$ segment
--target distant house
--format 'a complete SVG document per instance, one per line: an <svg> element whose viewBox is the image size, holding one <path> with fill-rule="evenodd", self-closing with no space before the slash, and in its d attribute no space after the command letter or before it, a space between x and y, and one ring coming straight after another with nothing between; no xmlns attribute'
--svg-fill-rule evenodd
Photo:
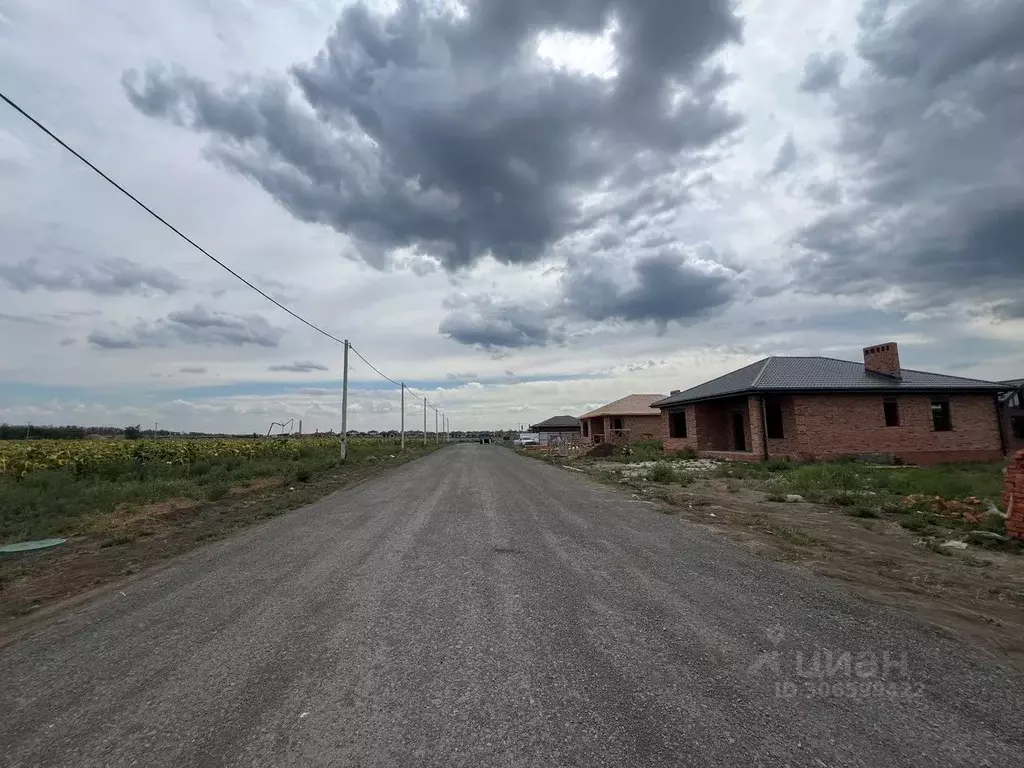
<svg viewBox="0 0 1024 768"><path fill-rule="evenodd" d="M1007 444L1007 448L1012 451L1024 449L1024 379L1017 379L1001 382L1008 390L1001 398L1000 402L1002 411L1003 429Z"/></svg>
<svg viewBox="0 0 1024 768"><path fill-rule="evenodd" d="M756 460L772 457L807 459L863 455L891 455L911 463L999 460L1008 447L1000 425L999 395L1009 389L1007 384L901 369L897 344L892 342L865 348L863 363L820 357L770 357L654 403L661 411L665 452L693 449L705 456Z"/></svg>
<svg viewBox="0 0 1024 768"><path fill-rule="evenodd" d="M546 434L555 434L578 435L580 432L580 420L573 416L565 415L550 418L542 422L530 426L529 431L533 433Z"/></svg>
<svg viewBox="0 0 1024 768"><path fill-rule="evenodd" d="M593 443L610 442L633 442L646 439L661 439L661 410L652 407L652 403L664 399L663 394L632 394L589 412L580 417L583 438L589 438Z"/></svg>

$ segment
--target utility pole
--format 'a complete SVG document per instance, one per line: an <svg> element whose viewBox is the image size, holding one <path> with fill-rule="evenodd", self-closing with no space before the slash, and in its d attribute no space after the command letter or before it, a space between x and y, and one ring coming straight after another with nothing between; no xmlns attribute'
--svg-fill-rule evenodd
<svg viewBox="0 0 1024 768"><path fill-rule="evenodd" d="M400 447L403 452L405 448L405 387L404 382L401 385L401 440Z"/></svg>
<svg viewBox="0 0 1024 768"><path fill-rule="evenodd" d="M344 462L347 458L347 411L348 389L348 373L349 341L345 338L344 343L343 378L342 420L341 459Z"/></svg>
<svg viewBox="0 0 1024 768"><path fill-rule="evenodd" d="M427 416L426 412L427 406L427 401L425 397L423 399L423 444L426 445L427 441Z"/></svg>
<svg viewBox="0 0 1024 768"><path fill-rule="evenodd" d="M439 443L438 422L438 412L435 406L434 410L435 412L435 443Z"/></svg>

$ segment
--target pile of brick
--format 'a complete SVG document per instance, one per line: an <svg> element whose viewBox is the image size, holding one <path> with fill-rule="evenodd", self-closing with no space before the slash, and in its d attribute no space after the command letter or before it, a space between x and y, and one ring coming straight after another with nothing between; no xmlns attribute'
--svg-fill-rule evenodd
<svg viewBox="0 0 1024 768"><path fill-rule="evenodd" d="M1008 535L1024 539L1024 450L1018 452L1007 469L1003 499L1004 506L1007 512L1006 529Z"/></svg>

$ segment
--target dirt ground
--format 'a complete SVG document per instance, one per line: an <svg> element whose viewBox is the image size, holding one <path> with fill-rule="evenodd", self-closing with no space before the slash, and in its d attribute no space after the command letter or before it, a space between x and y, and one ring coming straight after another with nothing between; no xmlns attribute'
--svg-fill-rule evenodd
<svg viewBox="0 0 1024 768"><path fill-rule="evenodd" d="M29 620L30 615L106 584L115 583L238 529L284 513L406 461L400 458L317 477L305 484L288 484L284 477L262 477L232 488L225 497L215 502L181 498L165 500L134 509L119 510L102 534L70 537L66 544L56 549L0 559L0 640Z"/></svg>
<svg viewBox="0 0 1024 768"><path fill-rule="evenodd" d="M842 582L848 589L868 600L908 610L927 623L957 637L1018 668L1024 670L1024 556L979 548L939 553L925 546L920 536L899 526L893 518L863 519L851 517L838 508L803 502L793 503L767 501L765 492L715 477L701 479L686 487L642 483L633 492L672 514L733 538L744 546L769 558L796 563L828 578Z"/></svg>

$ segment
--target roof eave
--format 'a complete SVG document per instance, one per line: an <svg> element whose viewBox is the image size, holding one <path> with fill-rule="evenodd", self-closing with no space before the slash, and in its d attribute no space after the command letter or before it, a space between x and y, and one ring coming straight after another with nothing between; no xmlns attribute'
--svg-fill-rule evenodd
<svg viewBox="0 0 1024 768"><path fill-rule="evenodd" d="M917 386L896 386L891 388L871 387L817 388L810 387L792 388L763 388L738 390L709 396L683 399L670 402L671 397L652 406L663 410L669 407L760 394L880 394L996 394L1016 389L1002 385L980 385L976 387L939 387Z"/></svg>
<svg viewBox="0 0 1024 768"><path fill-rule="evenodd" d="M579 417L580 419L599 418L606 416L617 417L635 417L658 416L657 409L653 405L650 412L646 413L642 413L635 411L606 411L598 413L590 413Z"/></svg>

